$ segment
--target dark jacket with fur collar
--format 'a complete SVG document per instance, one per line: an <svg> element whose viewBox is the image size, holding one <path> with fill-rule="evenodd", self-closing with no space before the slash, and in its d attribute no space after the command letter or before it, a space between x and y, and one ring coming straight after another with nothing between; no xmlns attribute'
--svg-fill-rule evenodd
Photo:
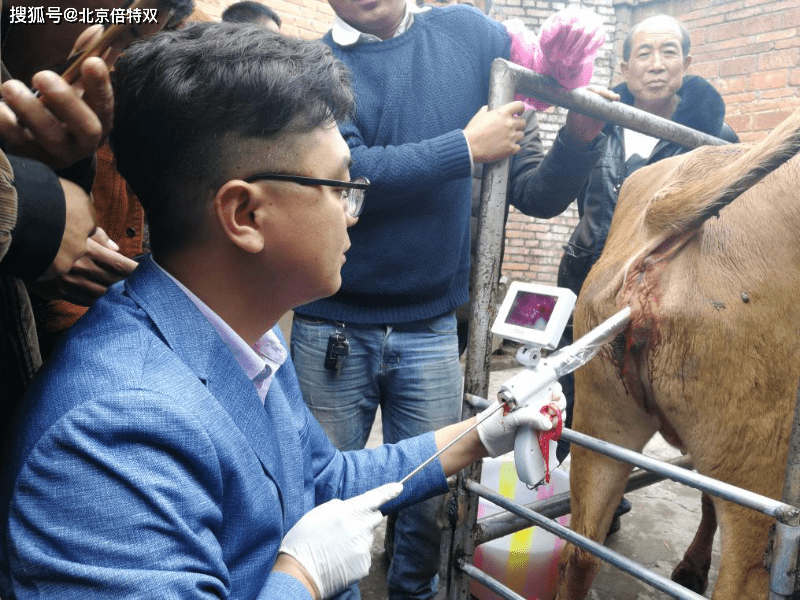
<svg viewBox="0 0 800 600"><path fill-rule="evenodd" d="M603 250L621 186L627 176L637 169L665 158L690 151L683 146L664 140L659 141L648 158L643 161L633 157L626 164L623 127L609 123L595 141L592 152L596 154L596 161L586 175L586 179L577 198L580 220L569 241L559 269L558 285L570 288L577 294L590 269ZM707 134L733 142L739 141L735 133L724 123L725 105L719 93L703 78L689 75L684 77L682 86L678 92L681 99L671 120ZM620 101L630 105L634 105L634 98L624 82L613 90L620 95Z"/></svg>

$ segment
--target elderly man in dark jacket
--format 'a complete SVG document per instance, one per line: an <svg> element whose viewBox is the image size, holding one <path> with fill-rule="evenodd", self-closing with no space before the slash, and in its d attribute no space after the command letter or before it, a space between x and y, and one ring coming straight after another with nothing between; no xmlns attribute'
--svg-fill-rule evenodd
<svg viewBox="0 0 800 600"><path fill-rule="evenodd" d="M578 294L589 271L603 250L622 183L633 171L668 157L683 153L690 149L669 141L652 138L611 123L607 124L570 112L565 126L559 133L551 151L553 161L569 164L572 174L576 164L583 165L582 182L577 198L580 220L570 238L561 261L558 274L558 286L569 288ZM624 42L621 69L626 81L612 89L622 102L713 136L732 142L739 142L738 137L724 121L725 105L719 93L704 78L685 74L691 63L689 34L684 26L673 17L662 15L648 18L632 28ZM568 403L567 425L571 424L571 409L574 396L571 374L561 381ZM558 457L562 460L569 451L569 445L562 441L559 445ZM571 322L565 331L562 346L572 342ZM570 179L563 186L573 189L576 182ZM524 156L517 155L516 162L524 161Z"/></svg>
<svg viewBox="0 0 800 600"><path fill-rule="evenodd" d="M725 105L719 93L704 78L684 74L691 62L689 37L684 27L672 17L656 16L644 21L632 29L625 41L621 66L627 81L613 88L622 102L730 142L738 142L738 136L724 123ZM607 124L592 144L591 152L597 157L578 197L580 221L571 237L560 265L558 282L560 286L568 287L578 293L589 270L603 250L619 192L626 177L641 167L689 150L673 142L651 138L632 132L614 124Z"/></svg>

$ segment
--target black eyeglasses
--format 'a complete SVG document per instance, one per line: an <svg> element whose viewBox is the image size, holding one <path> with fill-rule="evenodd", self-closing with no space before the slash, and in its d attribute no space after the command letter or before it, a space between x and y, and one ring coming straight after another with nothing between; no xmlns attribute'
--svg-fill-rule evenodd
<svg viewBox="0 0 800 600"><path fill-rule="evenodd" d="M250 183L260 180L270 180L287 181L306 186L327 186L341 188L341 199L346 205L348 215L355 218L359 216L362 210L366 191L370 184L369 180L363 176L351 181L344 181L312 178L298 175L270 173L260 173L242 179L244 181Z"/></svg>

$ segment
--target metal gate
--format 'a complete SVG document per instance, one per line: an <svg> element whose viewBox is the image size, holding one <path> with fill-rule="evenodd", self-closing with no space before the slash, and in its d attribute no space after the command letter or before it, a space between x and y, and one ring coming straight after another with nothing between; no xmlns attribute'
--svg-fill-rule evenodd
<svg viewBox="0 0 800 600"><path fill-rule="evenodd" d="M659 590L679 599L697 599L703 597L647 569L635 562L558 524L554 519L569 513L569 492L524 507L479 484L482 465L477 464L459 474L451 503L455 511L455 523L444 541L442 575L446 581L447 600L468 600L472 578L508 600L525 600L519 595L472 565L474 550L477 545L535 525L584 549ZM800 504L800 407L796 407L782 503L692 472L688 458L663 462L564 428L562 436L565 440L639 467L630 477L627 490L637 489L667 478L761 512L777 519L770 577L770 600L791 598L795 585L795 570L800 537L800 510L791 504ZM473 267L469 335L466 358L463 418L468 418L487 404L491 349L490 330L495 314L493 299L500 272L500 259L510 157L485 166L481 192L476 261ZM690 148L706 145L722 145L726 142L618 102L610 102L587 90L565 90L553 80L502 59L496 59L491 68L489 109L511 102L516 92L663 139L670 140ZM485 498L509 512L477 521L477 510L479 497Z"/></svg>

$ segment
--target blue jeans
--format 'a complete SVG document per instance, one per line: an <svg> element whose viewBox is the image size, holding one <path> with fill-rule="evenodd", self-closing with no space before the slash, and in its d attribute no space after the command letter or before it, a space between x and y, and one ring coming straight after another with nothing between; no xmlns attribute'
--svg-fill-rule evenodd
<svg viewBox="0 0 800 600"><path fill-rule="evenodd" d="M306 403L335 445L342 450L364 449L375 418L377 407L381 407L384 443L392 443L437 429L460 420L463 377L459 361L455 314L449 314L424 321L395 325L363 325L347 323L342 329L351 345L338 380L335 372L324 369L324 358L329 336L337 330L335 323L295 316L291 338L291 352ZM399 511L395 526L394 555L386 578L390 600L431 600L438 588L439 551L442 527L441 516L444 497L440 496Z"/></svg>

